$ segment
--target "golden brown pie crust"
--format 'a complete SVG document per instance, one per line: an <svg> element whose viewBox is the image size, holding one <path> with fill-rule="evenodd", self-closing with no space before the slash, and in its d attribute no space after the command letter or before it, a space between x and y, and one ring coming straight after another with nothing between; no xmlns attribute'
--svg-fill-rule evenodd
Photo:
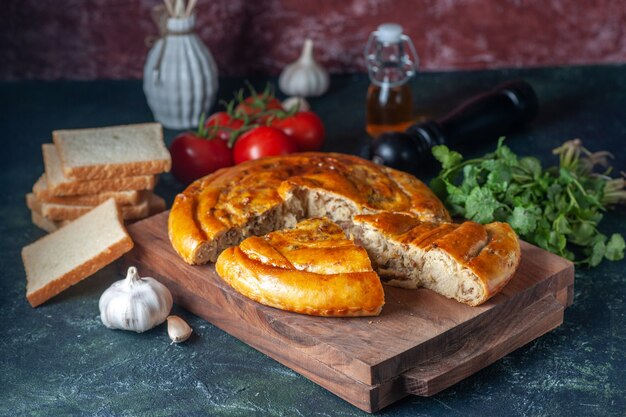
<svg viewBox="0 0 626 417"><path fill-rule="evenodd" d="M373 213L381 211L405 212L410 213L423 220L442 221L449 220L449 215L441 202L427 186L411 175L382 166L354 156L335 153L316 153L312 152L265 158L246 162L230 168L223 169L196 181L176 197L169 216L168 233L174 249L187 263L194 264L207 262L199 255L211 241L245 225L282 204L288 196L296 193L299 189L322 190L353 202L359 213Z"/></svg>
<svg viewBox="0 0 626 417"><path fill-rule="evenodd" d="M341 228L327 219L316 218L303 221L293 229L274 232L262 237L251 237L245 240L237 247L231 247L222 252L216 263L217 273L236 290L247 297L266 305L284 310L313 315L331 317L364 316L378 315L384 303L384 292L378 275L373 271L366 251L347 238Z"/></svg>

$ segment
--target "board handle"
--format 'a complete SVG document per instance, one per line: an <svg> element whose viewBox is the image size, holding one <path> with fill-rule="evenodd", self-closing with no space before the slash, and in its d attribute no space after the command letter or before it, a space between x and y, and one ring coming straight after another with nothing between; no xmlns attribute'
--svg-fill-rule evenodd
<svg viewBox="0 0 626 417"><path fill-rule="evenodd" d="M406 393L422 396L431 396L453 385L472 374L487 366L529 342L559 326L563 322L564 306L553 295L549 295L515 314L504 320L477 330L466 337L460 345L452 346L440 355L420 364L400 376Z"/></svg>

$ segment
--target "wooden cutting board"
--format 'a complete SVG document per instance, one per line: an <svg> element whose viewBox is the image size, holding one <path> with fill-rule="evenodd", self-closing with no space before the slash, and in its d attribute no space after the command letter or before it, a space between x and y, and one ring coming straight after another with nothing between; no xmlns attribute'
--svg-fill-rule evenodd
<svg viewBox="0 0 626 417"><path fill-rule="evenodd" d="M171 290L176 303L339 396L362 410L374 412L410 394L426 396L438 393L563 323L564 308L571 305L573 297L574 268L571 262L526 243L522 242L522 259L518 271L504 290L480 307L469 307L425 289L410 290L385 286L386 303L380 316L361 318L320 318L290 313L261 305L238 294L216 274L214 265L191 266L183 262L171 247L167 234L168 211L128 226L136 247L124 257L127 264L137 266L143 275L156 277Z"/></svg>

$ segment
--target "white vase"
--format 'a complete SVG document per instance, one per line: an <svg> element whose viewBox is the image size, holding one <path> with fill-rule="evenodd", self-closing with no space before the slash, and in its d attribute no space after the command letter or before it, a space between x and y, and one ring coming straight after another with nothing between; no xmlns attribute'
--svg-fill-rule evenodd
<svg viewBox="0 0 626 417"><path fill-rule="evenodd" d="M195 14L185 18L167 18L167 32L153 46L148 54L144 68L143 87L147 100L156 120L171 129L185 129L197 126L201 115L208 112L215 100L218 87L218 77L217 68L211 53L194 32L195 22Z"/></svg>

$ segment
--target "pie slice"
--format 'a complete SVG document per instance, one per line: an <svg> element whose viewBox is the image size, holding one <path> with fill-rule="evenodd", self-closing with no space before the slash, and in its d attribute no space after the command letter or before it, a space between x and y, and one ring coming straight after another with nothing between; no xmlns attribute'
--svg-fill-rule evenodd
<svg viewBox="0 0 626 417"><path fill-rule="evenodd" d="M231 247L222 252L216 263L217 273L238 292L262 304L281 309L309 315L333 317L374 316L379 314L384 303L384 293L379 277L373 270L367 252L346 237L342 229L336 224L326 218L313 218L298 223L294 229L276 231L261 237L251 237L245 240L237 247Z"/></svg>
<svg viewBox="0 0 626 417"><path fill-rule="evenodd" d="M519 241L513 229L506 223L496 222L484 225L468 221L459 224L424 222L414 216L398 213L378 213L371 215L356 215L349 229L357 241L366 249L372 260L376 269L386 284L407 288L425 287L445 296L472 306L480 305L497 293L507 284L516 271L521 255Z"/></svg>

